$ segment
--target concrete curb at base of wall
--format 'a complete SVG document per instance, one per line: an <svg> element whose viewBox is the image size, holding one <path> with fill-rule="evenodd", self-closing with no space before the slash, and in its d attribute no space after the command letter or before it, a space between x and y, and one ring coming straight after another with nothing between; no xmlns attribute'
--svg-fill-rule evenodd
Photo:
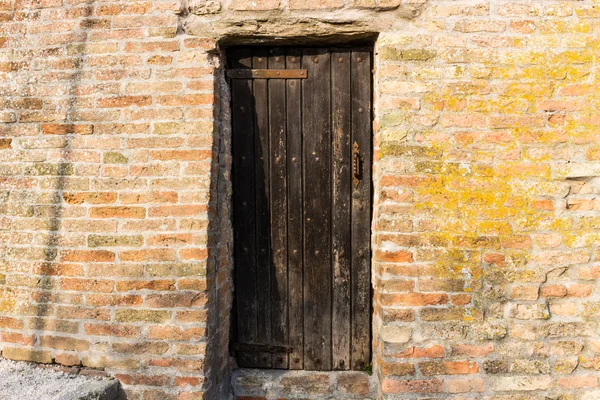
<svg viewBox="0 0 600 400"><path fill-rule="evenodd" d="M110 380L96 381L90 382L80 386L76 389L62 395L56 400L121 400L120 395L120 385L118 380Z"/></svg>

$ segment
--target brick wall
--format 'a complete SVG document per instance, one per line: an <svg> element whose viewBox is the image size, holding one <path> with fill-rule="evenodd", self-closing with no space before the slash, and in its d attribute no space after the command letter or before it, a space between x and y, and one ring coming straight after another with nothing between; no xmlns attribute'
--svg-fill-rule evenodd
<svg viewBox="0 0 600 400"><path fill-rule="evenodd" d="M226 290L216 291L223 281L216 278L217 266L228 267L227 222L219 223L218 175L219 130L214 127L215 67L206 50L215 47L212 40L177 35L179 3L171 1L106 2L58 0L10 1L0 1L0 212L1 216L0 279L0 348L5 358L105 369L124 384L130 399L202 398L203 393L215 392L219 358L206 350L220 346L209 338L227 337L228 327L213 310L231 298Z"/></svg>
<svg viewBox="0 0 600 400"><path fill-rule="evenodd" d="M600 3L591 1L499 1L435 2L403 32L384 33L378 38L376 78L377 113L374 242L375 326L380 329L375 341L377 372L381 378L380 396L391 399L427 396L461 399L597 399L599 360L598 324L599 296L600 152L599 112Z"/></svg>
<svg viewBox="0 0 600 400"><path fill-rule="evenodd" d="M380 32L375 54L375 177L373 240L374 328L374 371L380 398L527 399L593 400L599 398L600 337L598 333L600 258L600 155L599 110L600 4L597 0L559 1L273 1L218 0L105 2L69 0L0 0L0 348L3 357L104 369L122 381L129 399L175 399L214 398L227 375L231 261L228 100L216 42L239 43L242 37L358 35Z"/></svg>

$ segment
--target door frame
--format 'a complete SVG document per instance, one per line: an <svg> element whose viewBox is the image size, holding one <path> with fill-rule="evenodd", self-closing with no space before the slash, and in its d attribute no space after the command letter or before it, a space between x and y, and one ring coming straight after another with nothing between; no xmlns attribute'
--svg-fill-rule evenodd
<svg viewBox="0 0 600 400"><path fill-rule="evenodd" d="M375 134L373 125L375 114L375 89L374 84L375 54L374 43L376 38L370 38L366 43L362 40L356 43L344 44L329 43L327 40L325 44L317 43L310 45L304 44L300 46L287 42L281 45L274 44L266 45L262 44L238 45L232 45L222 48L223 55L228 55L231 48L240 47L265 48L287 47L300 48L360 49L368 49L371 58L370 87L371 91L370 96L371 105L370 116L370 126L369 139L371 155L370 176L370 200L369 233L370 240L369 247L370 251L369 258L369 282L370 314L369 335L370 351L369 358L372 362L365 366L365 370L370 370L374 355L376 351L372 347L374 328L373 324L375 315L373 294L374 294L373 282L374 276L372 270L372 246L374 210L374 168L375 164L374 143ZM226 112L221 112L221 131L227 135L224 139L229 142L226 148L228 148L227 155L232 158L233 152L232 144L233 139L232 102L232 79L225 78L221 82L228 93L222 100L227 103ZM232 344L237 341L237 297L235 293L235 257L232 256L233 268L231 272L231 285L234 289L230 308L229 339L230 356L236 358ZM235 192L233 189L230 194L229 205L229 217L231 224L231 229L233 234L233 204ZM221 58L226 74L228 58L225 56ZM230 165L230 185L234 178L233 169ZM303 369L299 371L312 371Z"/></svg>

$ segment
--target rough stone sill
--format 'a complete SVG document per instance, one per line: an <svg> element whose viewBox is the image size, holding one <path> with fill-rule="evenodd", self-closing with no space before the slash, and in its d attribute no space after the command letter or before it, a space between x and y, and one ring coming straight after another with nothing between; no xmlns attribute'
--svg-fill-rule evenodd
<svg viewBox="0 0 600 400"><path fill-rule="evenodd" d="M349 399L371 400L376 398L375 381L374 376L369 376L366 372L352 371L298 371L259 369L250 369L240 368L232 371L231 380L231 388L232 394L231 399L235 400L247 398L252 398L256 400L300 399L321 400L334 399L338 400Z"/></svg>

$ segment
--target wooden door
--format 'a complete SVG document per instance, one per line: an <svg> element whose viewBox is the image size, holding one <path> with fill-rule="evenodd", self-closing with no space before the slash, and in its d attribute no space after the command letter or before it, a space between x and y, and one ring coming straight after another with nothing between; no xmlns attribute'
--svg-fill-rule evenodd
<svg viewBox="0 0 600 400"><path fill-rule="evenodd" d="M228 75L231 79L232 98L235 289L235 329L232 346L241 367L317 370L358 370L370 363L371 302L370 275L371 167L372 163L371 122L371 49L297 48L231 48L228 55Z"/></svg>

